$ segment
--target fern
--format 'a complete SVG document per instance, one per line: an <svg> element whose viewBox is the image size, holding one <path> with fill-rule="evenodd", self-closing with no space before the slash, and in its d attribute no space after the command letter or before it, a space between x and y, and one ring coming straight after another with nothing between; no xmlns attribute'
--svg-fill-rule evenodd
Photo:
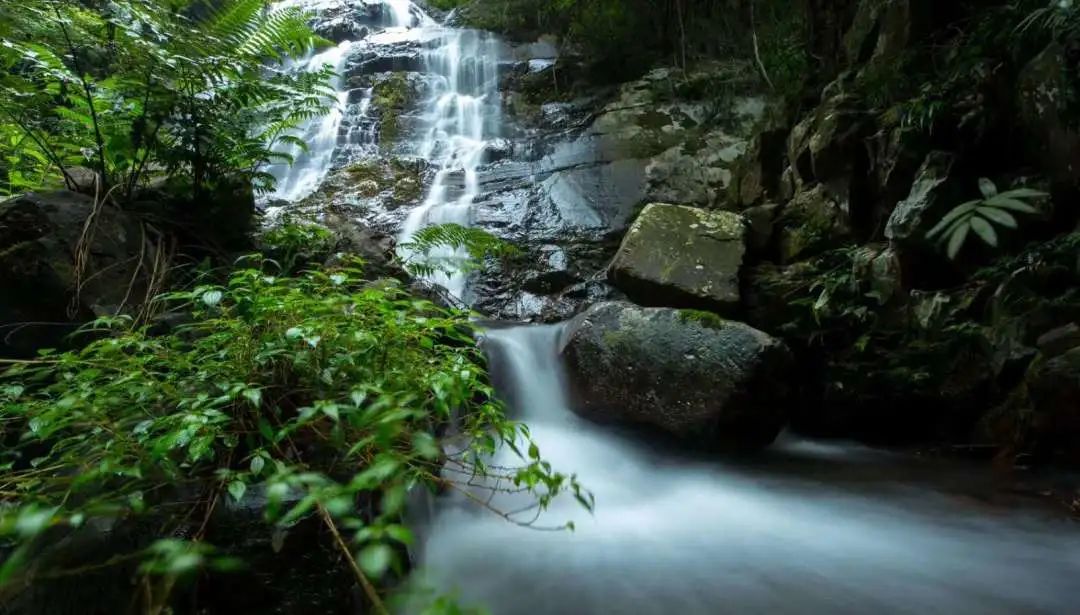
<svg viewBox="0 0 1080 615"><path fill-rule="evenodd" d="M405 267L413 276L428 277L440 272L448 274L476 269L489 259L505 261L522 253L517 247L483 230L451 223L426 227L416 232L409 241L400 245Z"/></svg>

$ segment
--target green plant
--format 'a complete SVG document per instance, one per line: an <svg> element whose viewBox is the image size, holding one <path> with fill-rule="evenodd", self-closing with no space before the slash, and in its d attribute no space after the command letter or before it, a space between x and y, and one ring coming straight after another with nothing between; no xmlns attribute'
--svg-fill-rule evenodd
<svg viewBox="0 0 1080 615"><path fill-rule="evenodd" d="M408 241L400 245L405 267L412 276L429 277L437 273L452 273L463 270L468 271L478 268L489 258L505 260L520 255L520 249L481 229L467 227L456 224L442 224L423 228L413 235Z"/></svg>
<svg viewBox="0 0 1080 615"><path fill-rule="evenodd" d="M281 145L304 145L290 131L300 122L326 112L334 97L325 84L331 68L309 73L267 72L267 63L297 54L321 42L306 26L306 16L297 8L270 9L266 0L227 0L211 4L193 0L117 0L107 3L88 3L71 0L12 0L0 8L0 149L9 191L60 181L72 183L67 167L84 164L96 170L103 191L113 189L123 196L131 193L151 176L178 181L199 196L219 178L236 177L253 182L257 190L269 190L274 179L263 169L270 163L290 160L290 156L277 150Z"/></svg>
<svg viewBox="0 0 1080 615"><path fill-rule="evenodd" d="M1017 27L1017 32L1025 33L1032 29L1047 32L1054 36L1071 36L1080 34L1080 7L1075 0L1050 0L1047 6L1033 10L1025 17Z"/></svg>
<svg viewBox="0 0 1080 615"><path fill-rule="evenodd" d="M7 445L0 454L0 538L9 555L0 569L0 589L23 586L47 571L30 564L36 547L92 520L149 517L166 537L189 519L208 518L221 497L242 500L257 489L267 522L281 533L306 516L325 524L338 539L338 543L365 588L389 570L401 570L397 547L413 540L400 518L409 489L456 490L510 521L529 526L534 520L492 508L476 489L533 493L538 511L565 490L589 507L592 499L571 476L557 473L541 457L524 426L507 420L488 383L467 313L442 309L411 297L394 284L369 284L357 262L292 278L268 274L257 260L249 260L222 285L205 285L161 298L190 319L163 336L121 317L98 320L86 330L98 338L79 352L49 353L31 361L11 361L0 382L0 422ZM227 565L202 544L202 529L183 542L172 539L144 545L126 557L144 561L143 571L169 588L176 575L207 565ZM509 447L522 458L519 467L489 467L486 460L499 447ZM438 436L454 416L456 435L452 445Z"/></svg>
<svg viewBox="0 0 1080 615"><path fill-rule="evenodd" d="M1000 193L995 183L986 178L980 178L979 185L983 198L966 202L956 207L944 216L940 222L927 232L927 238L936 239L946 245L949 258L955 258L963 246L969 234L973 232L985 243L994 247L1000 242L994 225L1012 229L1017 228L1018 222L1011 212L1030 214L1038 213L1038 209L1025 201L1029 199L1047 197L1048 193L1026 188L1020 188Z"/></svg>

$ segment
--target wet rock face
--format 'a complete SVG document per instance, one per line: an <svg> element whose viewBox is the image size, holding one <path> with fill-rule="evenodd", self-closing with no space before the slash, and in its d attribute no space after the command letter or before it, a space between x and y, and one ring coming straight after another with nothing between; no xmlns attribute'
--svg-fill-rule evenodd
<svg viewBox="0 0 1080 615"><path fill-rule="evenodd" d="M742 216L729 212L714 212L683 206L650 203L642 212L624 239L609 269L609 275L614 285L642 305L695 307L730 313L737 309L740 301L739 276L746 250L745 240L746 228Z"/></svg>
<svg viewBox="0 0 1080 615"><path fill-rule="evenodd" d="M622 302L605 302L594 306L571 321L561 345L561 353L568 365L576 412L598 421L626 423L649 427L693 443L730 450L753 450L769 445L787 420L785 373L791 357L782 342L744 324L723 319L711 313L661 308L644 308Z"/></svg>

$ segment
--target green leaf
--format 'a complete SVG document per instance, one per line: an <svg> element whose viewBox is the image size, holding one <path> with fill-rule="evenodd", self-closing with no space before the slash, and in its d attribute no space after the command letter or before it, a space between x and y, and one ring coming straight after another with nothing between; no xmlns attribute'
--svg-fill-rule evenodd
<svg viewBox="0 0 1080 615"><path fill-rule="evenodd" d="M1034 214L1038 213L1038 209L1029 204L1003 194L985 201L985 205L1001 209L1007 209L1021 213Z"/></svg>
<svg viewBox="0 0 1080 615"><path fill-rule="evenodd" d="M998 194L998 189L995 183L991 180L985 177L979 179L979 187L980 191L986 199L992 198Z"/></svg>
<svg viewBox="0 0 1080 615"><path fill-rule="evenodd" d="M976 216L971 219L971 228L984 242L993 247L998 246L998 239L997 234L992 225L986 219Z"/></svg>
<svg viewBox="0 0 1080 615"><path fill-rule="evenodd" d="M995 196L1011 199L1021 199L1042 198L1050 196L1050 194L1042 191L1025 188L1019 188L1000 193Z"/></svg>
<svg viewBox="0 0 1080 615"><path fill-rule="evenodd" d="M1011 214L1006 211L992 207L981 207L976 210L977 214L982 216L1002 226L1015 229L1018 225L1017 220Z"/></svg>
<svg viewBox="0 0 1080 615"><path fill-rule="evenodd" d="M250 466L250 470L252 474L256 476L260 474L263 469L265 465L265 460L261 455L257 454L251 459Z"/></svg>
<svg viewBox="0 0 1080 615"><path fill-rule="evenodd" d="M252 404L252 406L257 408L261 406L262 390L255 388L249 388L242 391L242 396Z"/></svg>
<svg viewBox="0 0 1080 615"><path fill-rule="evenodd" d="M391 564L394 556L392 549L388 546L383 544L376 544L365 547L359 554L358 559L358 563L363 571L372 578L380 578L387 570Z"/></svg>
<svg viewBox="0 0 1080 615"><path fill-rule="evenodd" d="M944 231L963 216L975 210L982 201L975 200L964 203L956 207L949 212L926 234L927 238L932 238Z"/></svg>
<svg viewBox="0 0 1080 615"><path fill-rule="evenodd" d="M242 481L237 480L229 483L227 488L229 493L230 493L236 502L240 502L245 494L248 486Z"/></svg>
<svg viewBox="0 0 1080 615"><path fill-rule="evenodd" d="M947 254L950 259L955 259L963 245L971 228L970 224L962 224L953 231L948 243Z"/></svg>

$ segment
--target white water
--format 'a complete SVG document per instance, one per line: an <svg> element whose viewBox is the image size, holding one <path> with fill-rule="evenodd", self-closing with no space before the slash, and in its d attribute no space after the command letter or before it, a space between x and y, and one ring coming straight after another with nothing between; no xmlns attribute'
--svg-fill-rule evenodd
<svg viewBox="0 0 1080 615"><path fill-rule="evenodd" d="M328 85L336 92L336 102L327 115L314 118L293 132L307 143L307 152L292 144L284 150L294 158L292 165L282 164L274 165L268 170L278 180L271 198L293 202L305 198L317 189L329 170L340 143L340 129L350 91L345 85L343 75L351 53L357 45L350 41L344 41L335 47L316 54L310 53L303 59L287 63L281 70L316 71L327 65L333 66L335 74ZM415 21L412 3L408 0L382 0L388 11L387 27L392 28L409 28ZM311 11L319 12L340 4L342 0L284 0L275 4L275 8L298 7ZM363 153L368 146L374 146L374 133L355 128L349 136L350 144ZM366 89L363 94L358 115L362 116L367 113L371 99L371 89ZM358 117L354 123L358 126L364 126L363 117Z"/></svg>
<svg viewBox="0 0 1080 615"><path fill-rule="evenodd" d="M1073 525L1030 513L1004 512L937 488L938 468L923 468L918 479L906 479L905 459L859 447L787 441L772 454L743 465L728 465L665 451L578 418L568 410L555 350L560 326L491 330L486 341L500 391L529 425L544 457L560 469L576 472L596 496L595 516L587 514L570 498L555 504L539 523L576 522L576 532L551 533L521 528L463 501L444 496L420 549L421 579L441 591L457 591L462 603L486 605L494 615L789 613L1070 613L1080 604L1080 539ZM502 495L492 502L503 509L517 509L523 502ZM509 464L513 457L508 452L497 460Z"/></svg>
<svg viewBox="0 0 1080 615"><path fill-rule="evenodd" d="M329 113L305 123L295 133L307 143L307 152L292 144L286 150L293 158L292 165L280 164L269 168L277 181L272 198L293 201L306 197L317 189L330 166L338 141L338 134L349 93L343 86L342 74L353 44L349 41L345 41L335 47L317 54L310 54L303 59L285 66L283 70L315 71L328 64L332 66L337 74L329 84L336 91L336 101Z"/></svg>
<svg viewBox="0 0 1080 615"><path fill-rule="evenodd" d="M437 76L433 93L427 103L424 118L426 129L418 152L438 169L424 203L409 213L400 235L401 242L406 243L419 230L431 225L453 223L468 227L471 221L471 208L480 191L477 170L483 160L488 141L495 137L500 114L501 101L498 86L499 49L497 40L487 33L430 26L444 30L435 43L424 51L425 71ZM443 248L428 254L432 261L452 271L436 273L431 280L443 286L455 297L463 298L466 278L459 266L467 256L463 250Z"/></svg>

